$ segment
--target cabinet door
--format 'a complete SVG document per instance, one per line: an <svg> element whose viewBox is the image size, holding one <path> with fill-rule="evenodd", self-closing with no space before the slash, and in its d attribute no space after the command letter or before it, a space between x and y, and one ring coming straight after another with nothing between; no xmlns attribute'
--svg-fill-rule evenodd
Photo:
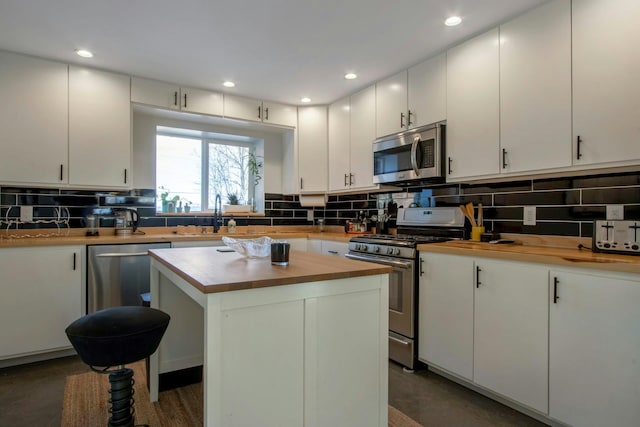
<svg viewBox="0 0 640 427"><path fill-rule="evenodd" d="M253 121L262 121L263 114L261 101L253 99L224 95L224 117Z"/></svg>
<svg viewBox="0 0 640 427"><path fill-rule="evenodd" d="M67 65L0 51L0 96L2 100L0 104L0 147L2 151L0 158L0 182L59 184L67 181L68 113L68 69Z"/></svg>
<svg viewBox="0 0 640 427"><path fill-rule="evenodd" d="M222 94L209 91L190 88L181 88L180 108L183 111L210 115L223 116L223 96Z"/></svg>
<svg viewBox="0 0 640 427"><path fill-rule="evenodd" d="M418 356L420 360L446 370L470 381L473 381L473 349L474 283L473 273L474 265L472 258L440 254L425 253L420 255L421 263L421 273L419 281L419 291Z"/></svg>
<svg viewBox="0 0 640 427"><path fill-rule="evenodd" d="M131 185L130 167L131 161L131 126L130 77L92 69L70 66L69 75L69 183L74 185L116 187L126 187Z"/></svg>
<svg viewBox="0 0 640 427"><path fill-rule="evenodd" d="M314 298L305 299L305 377L304 394L305 398L304 423L298 424L313 427L338 426L361 427L382 426L380 402L385 402L384 410L386 414L386 396L381 396L380 390L387 390L387 371L380 365L381 358L386 368L387 356L381 349L380 325L383 320L380 305L388 303L381 300L381 291L371 290Z"/></svg>
<svg viewBox="0 0 640 427"><path fill-rule="evenodd" d="M446 120L446 54L443 53L408 69L408 114L410 114L410 121L409 128L414 128Z"/></svg>
<svg viewBox="0 0 640 427"><path fill-rule="evenodd" d="M636 44L640 37L640 2L625 0L575 0L572 7L573 113L574 153L574 164L579 165L626 161L637 161L640 157L640 128L638 124L640 108L640 86L637 81L640 74L640 52ZM581 140L579 157L577 151L577 137Z"/></svg>
<svg viewBox="0 0 640 427"><path fill-rule="evenodd" d="M83 261L84 247L59 246L55 247L23 248L10 248L0 249L0 273L2 277L2 297L0 301L0 339L1 345L0 359L8 358L63 349L72 347L64 331L67 326L83 314Z"/></svg>
<svg viewBox="0 0 640 427"><path fill-rule="evenodd" d="M403 71L376 83L376 137L380 137L400 132L406 129L407 123L407 70Z"/></svg>
<svg viewBox="0 0 640 427"><path fill-rule="evenodd" d="M499 173L499 66L498 29L496 28L447 51L447 155L450 159L450 168L447 177L454 179L495 174Z"/></svg>
<svg viewBox="0 0 640 427"><path fill-rule="evenodd" d="M330 191L343 190L350 187L351 174L350 165L350 98L346 97L329 106L328 131L328 163L329 169L328 182Z"/></svg>
<svg viewBox="0 0 640 427"><path fill-rule="evenodd" d="M309 239L307 242L307 250L308 252L317 253L322 253L322 241L317 239Z"/></svg>
<svg viewBox="0 0 640 427"><path fill-rule="evenodd" d="M500 27L500 148L506 152L501 172L531 171L571 166L571 31L570 0L557 0L545 4L505 24Z"/></svg>
<svg viewBox="0 0 640 427"><path fill-rule="evenodd" d="M547 413L548 403L548 269L523 263L483 260L476 260L476 277L474 331L474 382L511 399L541 412Z"/></svg>
<svg viewBox="0 0 640 427"><path fill-rule="evenodd" d="M169 83L153 80L136 77L131 77L131 102L145 104L165 108L176 109L180 109L180 90L179 86Z"/></svg>
<svg viewBox="0 0 640 427"><path fill-rule="evenodd" d="M298 135L298 167L300 192L325 192L327 188L328 172L327 155L327 107L301 107L298 112L299 116Z"/></svg>
<svg viewBox="0 0 640 427"><path fill-rule="evenodd" d="M366 188L373 187L373 142L375 139L375 86L372 86L351 96L350 125L350 181L352 189Z"/></svg>
<svg viewBox="0 0 640 427"><path fill-rule="evenodd" d="M640 351L640 304L640 281L596 275L551 271L549 358L549 413L551 417L573 426L637 426L640 419L639 393L640 375L639 359ZM554 278L557 282L556 287L558 299L554 301Z"/></svg>
<svg viewBox="0 0 640 427"><path fill-rule="evenodd" d="M330 255L342 257L348 252L348 243L342 242L323 240L322 243L322 253L326 255Z"/></svg>
<svg viewBox="0 0 640 427"><path fill-rule="evenodd" d="M263 104L263 122L278 125L293 127L297 127L297 108L294 106L264 101Z"/></svg>

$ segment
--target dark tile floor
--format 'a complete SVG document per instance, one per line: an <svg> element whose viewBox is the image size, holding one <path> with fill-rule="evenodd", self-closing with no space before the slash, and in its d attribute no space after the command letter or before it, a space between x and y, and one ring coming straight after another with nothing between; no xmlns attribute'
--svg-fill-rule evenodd
<svg viewBox="0 0 640 427"><path fill-rule="evenodd" d="M453 426L471 426L475 427L492 426L544 426L535 420L426 370L419 370L414 373L405 373L399 365L389 362L389 403L426 427ZM0 369L0 427L59 427L65 376L86 372L90 369L76 357L66 357L48 361Z"/></svg>

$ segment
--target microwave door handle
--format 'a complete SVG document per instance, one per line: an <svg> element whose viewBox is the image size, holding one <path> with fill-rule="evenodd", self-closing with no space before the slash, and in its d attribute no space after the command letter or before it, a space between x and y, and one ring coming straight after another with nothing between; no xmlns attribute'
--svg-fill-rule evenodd
<svg viewBox="0 0 640 427"><path fill-rule="evenodd" d="M416 136L412 144L411 149L411 164L413 169L415 173L418 177L420 176L420 172L418 168L417 159L417 151L418 145L420 142L420 137Z"/></svg>

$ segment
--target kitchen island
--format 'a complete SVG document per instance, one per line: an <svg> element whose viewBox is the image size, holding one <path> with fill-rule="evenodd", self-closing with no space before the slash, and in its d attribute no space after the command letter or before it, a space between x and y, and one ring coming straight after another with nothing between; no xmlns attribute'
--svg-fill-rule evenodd
<svg viewBox="0 0 640 427"><path fill-rule="evenodd" d="M204 365L204 425L209 427L258 425L263 426L316 426L341 425L370 427L387 425L387 393L388 283L389 267L363 262L292 250L289 266L272 266L269 258L248 259L235 252L223 252L220 248L159 249L151 251L151 305L168 313L172 319L159 349L150 359L150 392L152 401L158 401L158 374Z"/></svg>

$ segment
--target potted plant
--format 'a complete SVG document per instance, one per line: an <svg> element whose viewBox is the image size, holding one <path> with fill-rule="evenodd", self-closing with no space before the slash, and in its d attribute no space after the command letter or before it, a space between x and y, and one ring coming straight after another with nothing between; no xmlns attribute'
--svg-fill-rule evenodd
<svg viewBox="0 0 640 427"><path fill-rule="evenodd" d="M233 213L242 212L250 212L251 207L246 205L239 205L239 199L236 193L227 193L227 202L229 203L223 206L223 212L235 212Z"/></svg>
<svg viewBox="0 0 640 427"><path fill-rule="evenodd" d="M188 201L189 200L184 200L185 204L184 205L184 212L186 213L190 213L191 207L192 202Z"/></svg>
<svg viewBox="0 0 640 427"><path fill-rule="evenodd" d="M160 194L161 202L161 208L162 212L168 212L168 202L169 190L162 186L160 186L158 190L162 190Z"/></svg>

